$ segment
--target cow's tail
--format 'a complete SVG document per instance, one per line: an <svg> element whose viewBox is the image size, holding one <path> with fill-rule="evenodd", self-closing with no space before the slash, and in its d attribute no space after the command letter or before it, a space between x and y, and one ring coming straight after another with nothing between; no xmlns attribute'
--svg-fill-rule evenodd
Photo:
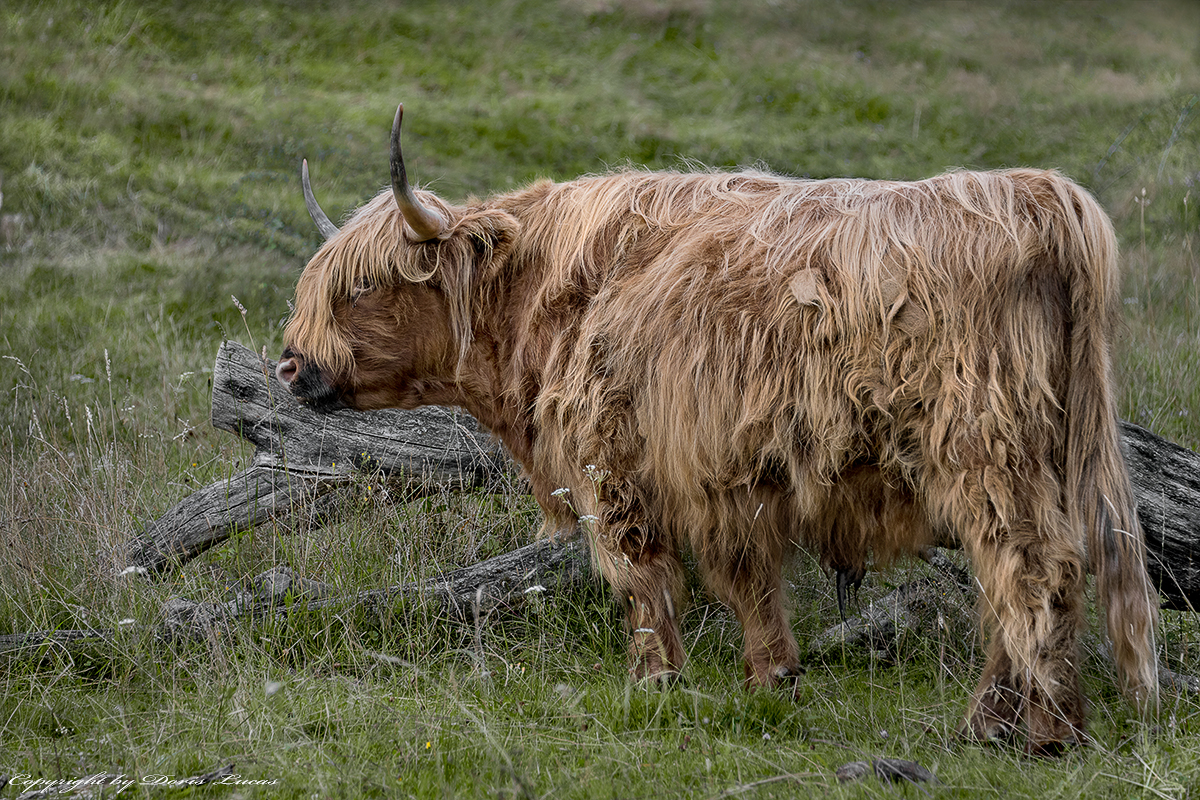
<svg viewBox="0 0 1200 800"><path fill-rule="evenodd" d="M1058 175L1049 176L1058 201L1052 233L1071 289L1070 369L1067 392L1068 429L1066 474L1069 512L1073 526L1084 526L1091 569L1095 576L1098 597L1105 609L1107 627L1123 693L1145 713L1157 708L1158 688L1155 636L1158 614L1158 596L1147 575L1145 544L1136 513L1134 494L1121 447L1109 345L1119 319L1120 282L1116 239L1107 215L1085 190Z"/></svg>

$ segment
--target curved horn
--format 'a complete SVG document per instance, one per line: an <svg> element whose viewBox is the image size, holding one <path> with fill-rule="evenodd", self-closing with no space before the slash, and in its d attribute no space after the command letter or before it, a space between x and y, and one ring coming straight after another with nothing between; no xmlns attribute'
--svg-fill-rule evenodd
<svg viewBox="0 0 1200 800"><path fill-rule="evenodd" d="M419 241L427 241L438 237L446 229L446 223L440 214L422 205L417 199L408 182L400 145L400 134L403 111L403 104L399 104L395 116L391 136L390 164L393 194L397 205L405 221Z"/></svg>
<svg viewBox="0 0 1200 800"><path fill-rule="evenodd" d="M310 216L324 239L328 240L339 232L338 227L332 223L316 201L310 185L307 161L305 158L302 162L302 184L306 206Z"/></svg>

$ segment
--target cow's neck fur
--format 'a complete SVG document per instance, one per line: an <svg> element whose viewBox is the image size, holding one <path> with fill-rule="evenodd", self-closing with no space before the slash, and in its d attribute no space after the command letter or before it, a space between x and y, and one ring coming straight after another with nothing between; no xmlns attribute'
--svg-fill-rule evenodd
<svg viewBox="0 0 1200 800"><path fill-rule="evenodd" d="M545 282L550 257L541 246L524 240L528 230L537 224L531 220L546 212L542 204L556 186L546 181L509 195L494 198L477 208L491 208L512 214L519 222L523 242L504 267L473 287L470 304L473 338L460 363L453 402L463 407L500 439L525 470L536 498L547 508L551 508L550 496L560 483L536 462L538 435L532 420L533 405L544 378L543 373L552 341L542 312L537 309L539 289Z"/></svg>

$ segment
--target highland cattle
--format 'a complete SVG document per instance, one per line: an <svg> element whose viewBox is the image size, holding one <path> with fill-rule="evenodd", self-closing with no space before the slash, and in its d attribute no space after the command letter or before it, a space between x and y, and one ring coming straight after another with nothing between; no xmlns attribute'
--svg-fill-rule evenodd
<svg viewBox="0 0 1200 800"><path fill-rule="evenodd" d="M756 171L621 171L564 182L540 181L520 190L454 205L409 185L400 148L401 107L392 131L392 188L365 204L338 229L320 210L304 177L306 201L326 240L300 276L277 378L315 408L366 408L461 405L502 440L522 467L545 516L546 535L583 526L597 567L628 611L631 674L660 680L678 674L687 659L678 620L684 594L683 548L691 548L707 587L734 610L743 628L745 680L750 687L770 687L797 673L802 664L786 611L782 567L790 551L806 547L829 569L850 576L954 536L969 556L978 585L987 656L963 729L981 740L1025 731L1028 751L1046 754L1082 739L1085 715L1077 652L1087 570L1094 571L1122 689L1143 710L1156 705L1156 593L1145 575L1143 542L1119 442L1110 350L1119 317L1117 248L1110 222L1089 193L1053 170L957 171L916 182L794 179Z"/></svg>

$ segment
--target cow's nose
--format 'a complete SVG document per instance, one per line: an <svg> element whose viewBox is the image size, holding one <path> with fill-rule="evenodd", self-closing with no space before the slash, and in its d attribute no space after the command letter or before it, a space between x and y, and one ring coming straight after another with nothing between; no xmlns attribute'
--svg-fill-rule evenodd
<svg viewBox="0 0 1200 800"><path fill-rule="evenodd" d="M294 357L284 357L277 365L276 372L276 376L280 383L285 386L289 386L299 371L299 367L298 360Z"/></svg>

